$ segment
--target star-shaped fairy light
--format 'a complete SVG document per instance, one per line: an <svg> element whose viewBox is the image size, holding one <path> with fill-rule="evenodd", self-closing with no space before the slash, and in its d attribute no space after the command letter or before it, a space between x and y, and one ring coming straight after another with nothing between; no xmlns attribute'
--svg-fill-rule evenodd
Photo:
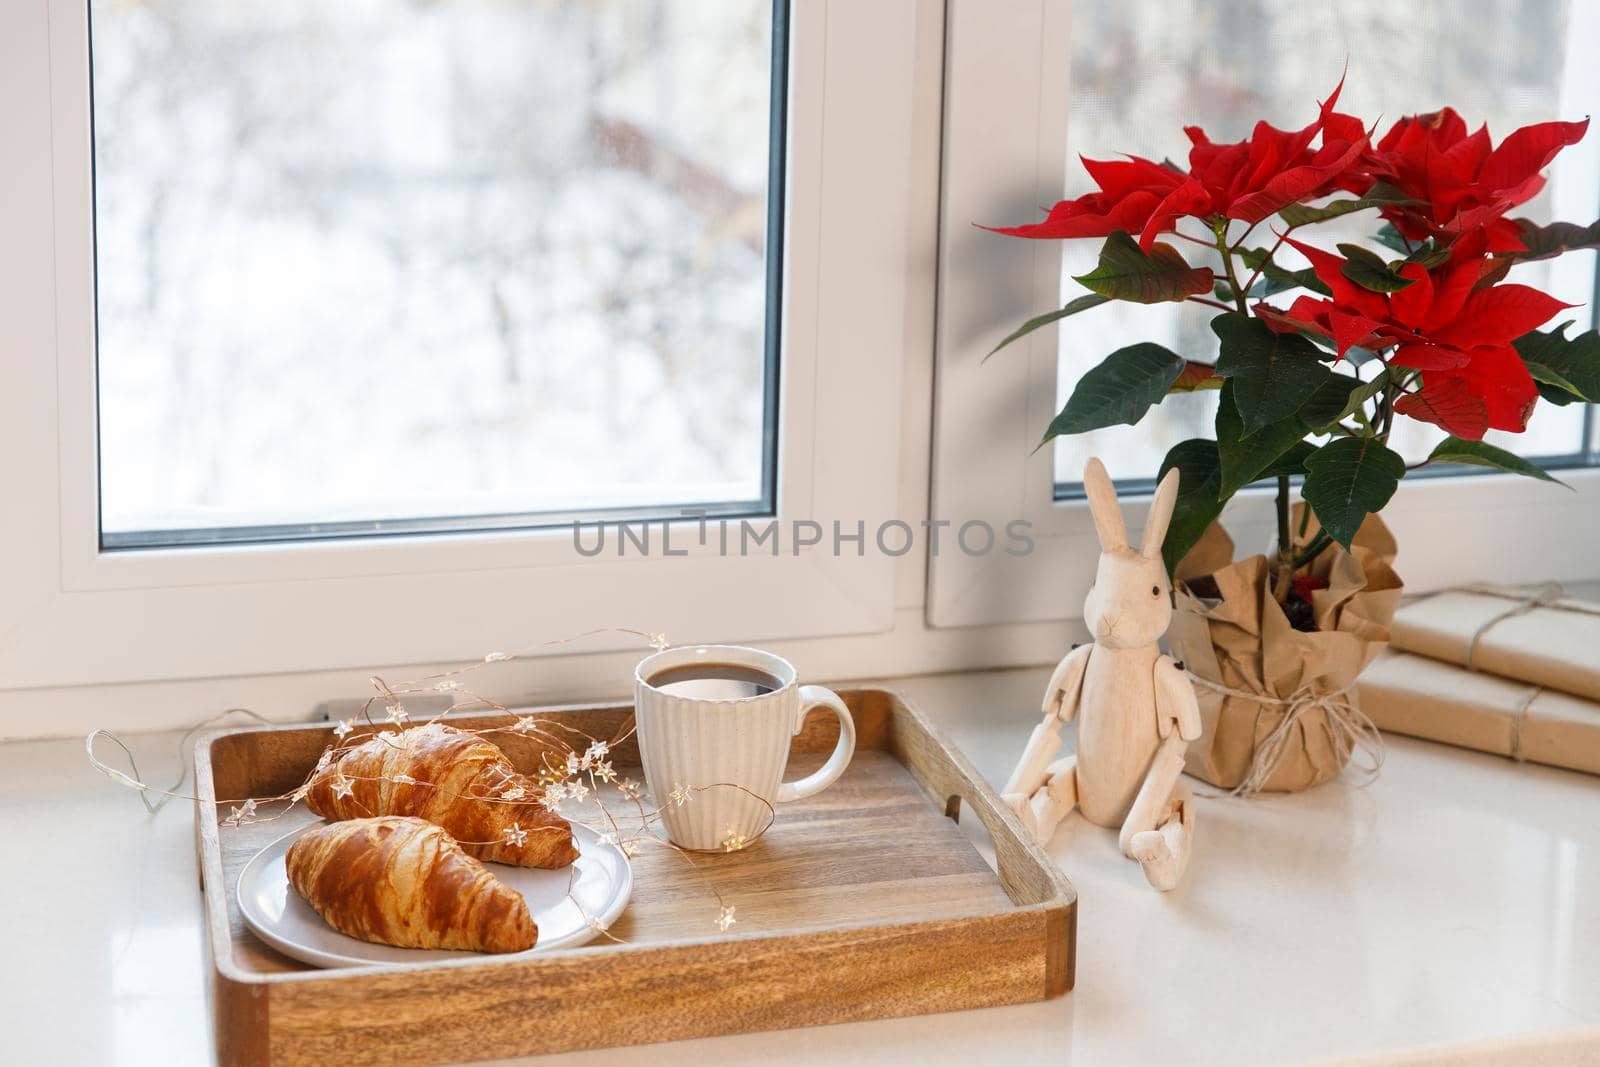
<svg viewBox="0 0 1600 1067"><path fill-rule="evenodd" d="M510 801L518 801L524 799L527 795L527 791L523 786L517 785L513 785L504 790L501 795L502 799Z"/></svg>
<svg viewBox="0 0 1600 1067"><path fill-rule="evenodd" d="M585 784L580 781L575 781L568 786L567 793L572 799L581 802L586 799L590 790Z"/></svg>
<svg viewBox="0 0 1600 1067"><path fill-rule="evenodd" d="M669 796L670 802L679 807L685 806L690 796L688 788L681 784L675 784Z"/></svg>
<svg viewBox="0 0 1600 1067"><path fill-rule="evenodd" d="M638 798L640 791L640 785L630 778L625 778L616 783L618 790L625 796L632 798Z"/></svg>
<svg viewBox="0 0 1600 1067"><path fill-rule="evenodd" d="M439 681L435 684L434 689L439 692L453 692L458 691L462 688L462 684L458 679L452 678L447 678Z"/></svg>
<svg viewBox="0 0 1600 1067"><path fill-rule="evenodd" d="M509 661L512 658L508 653L495 651L485 654L483 663L493 663Z"/></svg>
<svg viewBox="0 0 1600 1067"><path fill-rule="evenodd" d="M340 738L344 738L354 731L354 722L350 719L346 719L338 722L333 729L333 733Z"/></svg>
<svg viewBox="0 0 1600 1067"><path fill-rule="evenodd" d="M223 825L230 827L237 827L243 824L253 822L257 807L256 801L252 798L245 800L243 804L232 808L228 817L224 819Z"/></svg>
<svg viewBox="0 0 1600 1067"><path fill-rule="evenodd" d="M719 931L726 932L730 927L736 923L735 912L737 907L729 905L724 905L720 907L717 923Z"/></svg>
<svg viewBox="0 0 1600 1067"><path fill-rule="evenodd" d="M346 798L352 795L354 787L353 782L344 776L341 771L335 778L332 784L332 789L334 796L341 799Z"/></svg>
<svg viewBox="0 0 1600 1067"><path fill-rule="evenodd" d="M566 758L565 765L566 774L570 777L579 774L581 769L586 769L576 754L568 754Z"/></svg>
<svg viewBox="0 0 1600 1067"><path fill-rule="evenodd" d="M398 784L414 785L417 784L417 780L408 774L404 773L400 773L393 776L392 781Z"/></svg>
<svg viewBox="0 0 1600 1067"><path fill-rule="evenodd" d="M402 725L409 720L409 715L402 702L397 700L390 702L386 705L387 719L391 724Z"/></svg>
<svg viewBox="0 0 1600 1067"><path fill-rule="evenodd" d="M519 847L525 844L529 833L517 823L513 823L510 827L506 828L504 832L504 838L506 843Z"/></svg>
<svg viewBox="0 0 1600 1067"><path fill-rule="evenodd" d="M537 728L536 720L531 716L519 716L510 728L514 732L524 734L533 733Z"/></svg>
<svg viewBox="0 0 1600 1067"><path fill-rule="evenodd" d="M745 835L731 832L721 843L723 851L729 853L741 850L747 845L748 839Z"/></svg>

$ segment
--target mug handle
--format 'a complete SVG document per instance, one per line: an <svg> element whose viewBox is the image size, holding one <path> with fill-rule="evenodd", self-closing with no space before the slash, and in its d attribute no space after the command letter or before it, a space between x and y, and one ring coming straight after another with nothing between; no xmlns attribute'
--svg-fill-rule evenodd
<svg viewBox="0 0 1600 1067"><path fill-rule="evenodd" d="M842 774L853 757L856 741L855 727L852 716L843 701L831 690L823 686L806 685L800 687L798 694L800 708L793 733L798 736L809 713L820 707L826 707L834 713L840 723L840 736L835 748L824 765L811 774L796 781L781 783L775 800L780 803L802 799L816 794L835 782Z"/></svg>

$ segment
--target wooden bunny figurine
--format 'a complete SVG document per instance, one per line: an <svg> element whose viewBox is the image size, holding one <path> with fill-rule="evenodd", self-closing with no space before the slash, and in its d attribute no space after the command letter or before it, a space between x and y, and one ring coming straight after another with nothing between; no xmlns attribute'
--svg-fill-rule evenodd
<svg viewBox="0 0 1600 1067"><path fill-rule="evenodd" d="M1095 582L1085 600L1084 619L1095 640L1072 650L1056 667L1043 698L1044 721L1034 729L1023 757L1003 791L1007 802L1043 845L1075 805L1089 821L1104 827L1119 827L1122 851L1141 865L1151 886L1171 890L1183 876L1190 855L1194 822L1192 794L1180 779L1187 743L1200 737L1201 725L1194 689L1177 662L1161 654L1157 644L1172 618L1172 599L1161 550L1178 491L1178 470L1171 470L1157 486L1138 551L1130 547L1115 489L1098 457L1088 460L1083 481L1102 549ZM1060 727L1078 715L1077 755L1050 762L1061 744Z"/></svg>

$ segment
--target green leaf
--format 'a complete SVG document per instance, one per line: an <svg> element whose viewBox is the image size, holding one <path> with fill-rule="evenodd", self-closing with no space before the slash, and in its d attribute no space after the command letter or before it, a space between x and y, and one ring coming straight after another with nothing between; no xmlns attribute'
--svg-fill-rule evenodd
<svg viewBox="0 0 1600 1067"><path fill-rule="evenodd" d="M1586 227L1571 223L1555 222L1542 227L1525 218L1513 219L1519 229L1518 237L1526 247L1527 251L1513 252L1506 255L1517 261L1527 261L1551 258L1570 250L1600 248L1600 219Z"/></svg>
<svg viewBox="0 0 1600 1067"><path fill-rule="evenodd" d="M1404 278L1392 272L1387 263L1375 253L1359 245L1342 243L1336 246L1347 259L1340 271L1348 280L1371 291L1382 293L1390 293L1402 290L1413 284L1414 279Z"/></svg>
<svg viewBox="0 0 1600 1067"><path fill-rule="evenodd" d="M1116 350L1083 376L1064 407L1051 423L1041 441L1041 445L1059 436L1080 433L1119 424L1136 425L1151 406L1160 402L1185 368L1186 360L1160 345L1152 343L1140 343Z"/></svg>
<svg viewBox="0 0 1600 1067"><path fill-rule="evenodd" d="M1163 556L1169 576L1176 571L1177 565L1221 512L1226 499L1220 497L1220 463L1217 442L1203 439L1191 439L1176 444L1166 455L1157 477L1165 476L1168 470L1176 468L1180 471L1179 491L1163 546Z"/></svg>
<svg viewBox="0 0 1600 1067"><path fill-rule="evenodd" d="M1447 248L1435 248L1424 246L1405 259L1404 264L1417 264L1430 271L1449 261L1452 252Z"/></svg>
<svg viewBox="0 0 1600 1067"><path fill-rule="evenodd" d="M1215 389L1220 389L1226 380L1216 374L1214 365L1187 360L1184 370L1169 387L1169 393L1184 393Z"/></svg>
<svg viewBox="0 0 1600 1067"><path fill-rule="evenodd" d="M1523 360L1535 384L1543 384L1555 387L1570 398L1565 403L1584 400L1578 387L1552 368L1537 361Z"/></svg>
<svg viewBox="0 0 1600 1067"><path fill-rule="evenodd" d="M1292 204L1280 210L1278 214L1289 226L1296 227L1325 221L1358 211L1376 207L1418 202L1407 197L1397 189L1389 186L1375 185L1368 194L1358 199L1336 200L1319 207Z"/></svg>
<svg viewBox="0 0 1600 1067"><path fill-rule="evenodd" d="M1552 385L1590 402L1600 402L1600 333L1591 330L1569 339L1564 332L1572 324L1568 321L1545 333L1533 331L1512 342L1536 382Z"/></svg>
<svg viewBox="0 0 1600 1067"><path fill-rule="evenodd" d="M1156 243L1147 255L1127 232L1117 230L1108 237L1100 253L1097 267L1091 272L1075 279L1087 288L1106 297L1147 304L1182 300L1189 296L1209 293L1213 288L1214 275L1210 268L1192 268L1171 245Z"/></svg>
<svg viewBox="0 0 1600 1067"><path fill-rule="evenodd" d="M1348 548L1367 515L1382 509L1393 495L1407 468L1402 457L1373 438L1342 437L1322 446L1305 461L1306 477L1302 492L1323 527L1333 539Z"/></svg>
<svg viewBox="0 0 1600 1067"><path fill-rule="evenodd" d="M1261 472L1260 478L1269 478L1281 475L1303 475L1305 460L1317 451L1317 446L1305 441L1301 441L1282 454L1276 461Z"/></svg>
<svg viewBox="0 0 1600 1067"><path fill-rule="evenodd" d="M1374 235L1374 239L1379 243L1403 255L1409 255L1414 251L1414 246L1410 245L1405 237L1390 223L1385 222Z"/></svg>
<svg viewBox="0 0 1600 1067"><path fill-rule="evenodd" d="M1544 382L1535 379L1535 385L1541 399L1555 406L1562 407L1575 403L1584 403L1583 398L1559 386Z"/></svg>
<svg viewBox="0 0 1600 1067"><path fill-rule="evenodd" d="M1272 423L1253 433L1246 434L1233 398L1234 385L1231 381L1224 385L1215 420L1215 428L1220 467L1219 496L1229 498L1240 489L1256 480L1286 452L1306 436L1308 428L1298 416L1290 416Z"/></svg>
<svg viewBox="0 0 1600 1067"><path fill-rule="evenodd" d="M1241 249L1238 257L1252 272L1259 269L1268 283L1262 294L1268 296L1296 288L1305 288L1325 296L1331 295L1331 290L1317 278L1314 270L1307 268L1300 270L1290 270L1279 265L1270 257L1267 250L1262 248Z"/></svg>
<svg viewBox="0 0 1600 1067"><path fill-rule="evenodd" d="M1497 469L1530 477L1571 488L1538 466L1508 451L1482 441L1465 440L1450 435L1429 454L1428 461L1461 463Z"/></svg>
<svg viewBox="0 0 1600 1067"><path fill-rule="evenodd" d="M1022 326L1004 339L984 357L985 360L1001 349L1040 328L1061 319L1109 302L1110 297L1095 293L1089 293L1076 298L1059 309L1039 315L1026 321Z"/></svg>
<svg viewBox="0 0 1600 1067"><path fill-rule="evenodd" d="M1233 397L1242 420L1244 434L1252 434L1269 424L1296 413L1333 373L1320 362L1320 350L1300 334L1277 334L1257 319L1233 311L1216 316L1210 324L1222 343L1216 373L1234 380Z"/></svg>
<svg viewBox="0 0 1600 1067"><path fill-rule="evenodd" d="M1358 384L1350 391L1344 407L1335 419L1323 425L1330 425L1335 421L1341 421L1363 408L1365 404L1383 391L1389 380L1389 372L1387 368L1378 373L1371 381Z"/></svg>
<svg viewBox="0 0 1600 1067"><path fill-rule="evenodd" d="M1306 399L1297 416L1312 430L1322 430L1340 419L1349 401L1350 393L1360 384L1354 377L1332 372Z"/></svg>

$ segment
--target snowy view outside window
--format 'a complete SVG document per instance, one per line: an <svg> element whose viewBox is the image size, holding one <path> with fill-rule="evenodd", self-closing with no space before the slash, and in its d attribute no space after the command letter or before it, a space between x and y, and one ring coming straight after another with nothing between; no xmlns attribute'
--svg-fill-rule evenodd
<svg viewBox="0 0 1600 1067"><path fill-rule="evenodd" d="M1379 121L1379 135L1399 116L1454 106L1473 128L1485 121L1495 142L1525 123L1600 115L1600 66L1592 53L1600 34L1600 4L1581 0L1463 0L1429 4L1371 0L1311 3L1276 0L1161 0L1073 0L1068 196L1092 188L1077 157L1106 158L1125 153L1188 164L1184 125L1200 125L1215 142L1245 139L1257 118L1287 129L1308 125L1349 64L1339 110ZM1137 306L1114 302L1062 323L1057 405L1064 404L1080 376L1114 348L1152 340L1192 359L1214 361L1218 343L1208 324L1215 311L1196 304ZM1170 398L1135 427L1120 427L1056 439L1055 480L1070 493L1088 456L1100 455L1118 480L1153 479L1169 447L1189 437L1211 437L1217 393L1206 392ZM1512 215L1587 224L1600 214L1600 132L1600 128L1556 159L1546 190ZM1555 318L1588 329L1595 313L1595 254L1575 253L1518 267L1513 276L1580 307ZM1488 439L1528 456L1584 458L1586 409L1540 404L1524 435L1491 432ZM1379 222L1374 211L1303 231L1305 239L1324 247L1372 234ZM1411 463L1424 458L1443 432L1404 418L1396 424L1393 444ZM1071 277L1093 269L1100 240L1064 242L1063 292L1068 299L1084 291ZM1279 260L1297 268L1305 262L1286 247Z"/></svg>
<svg viewBox="0 0 1600 1067"><path fill-rule="evenodd" d="M772 369L767 365L769 188L774 39L772 0L226 0L92 0L102 522L107 544L240 537L242 528L287 526L264 536L408 526L406 520L518 515L705 504L749 511L765 508L772 479Z"/></svg>

